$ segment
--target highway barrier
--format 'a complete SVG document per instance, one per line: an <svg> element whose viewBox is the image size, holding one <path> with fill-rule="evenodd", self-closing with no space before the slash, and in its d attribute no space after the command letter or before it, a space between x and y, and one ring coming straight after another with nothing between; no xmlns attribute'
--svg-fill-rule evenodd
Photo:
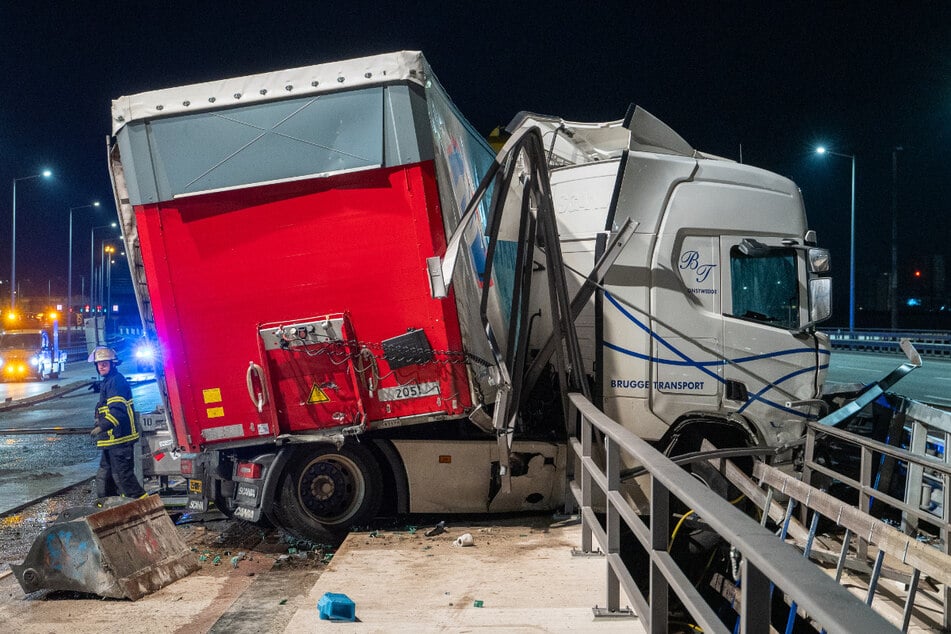
<svg viewBox="0 0 951 634"><path fill-rule="evenodd" d="M900 345L900 339L907 338L912 342L919 353L923 356L933 356L946 357L951 356L951 333L942 331L866 330L858 330L839 329L825 331L829 334L833 349L901 354Z"/></svg>

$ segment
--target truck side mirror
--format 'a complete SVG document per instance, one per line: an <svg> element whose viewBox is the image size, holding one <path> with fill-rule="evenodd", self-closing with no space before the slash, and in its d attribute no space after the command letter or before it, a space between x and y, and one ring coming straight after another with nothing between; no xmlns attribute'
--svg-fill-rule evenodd
<svg viewBox="0 0 951 634"><path fill-rule="evenodd" d="M832 309L831 299L832 295L832 279L827 277L815 278L809 281L809 322L806 326L813 325L831 317Z"/></svg>

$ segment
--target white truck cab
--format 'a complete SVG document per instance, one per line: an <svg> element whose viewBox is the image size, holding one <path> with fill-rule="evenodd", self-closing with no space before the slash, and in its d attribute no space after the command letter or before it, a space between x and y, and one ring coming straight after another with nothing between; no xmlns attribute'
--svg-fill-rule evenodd
<svg viewBox="0 0 951 634"><path fill-rule="evenodd" d="M591 377L594 395L606 414L676 454L697 450L703 437L720 446L765 445L773 448L800 439L807 417L815 417L829 358L829 340L813 326L830 315L831 284L828 251L817 248L815 232L808 230L801 194L793 181L768 171L699 152L647 112L637 107L624 120L604 123L576 123L522 112L509 127L509 133L534 124L542 128L551 172L551 189L565 262L576 271L571 281L577 290L605 244L605 236L630 220L637 226L577 322L587 374Z"/></svg>

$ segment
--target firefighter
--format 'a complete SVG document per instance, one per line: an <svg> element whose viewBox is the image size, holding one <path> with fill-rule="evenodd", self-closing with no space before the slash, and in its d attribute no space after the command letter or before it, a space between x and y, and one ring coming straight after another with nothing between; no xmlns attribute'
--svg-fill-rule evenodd
<svg viewBox="0 0 951 634"><path fill-rule="evenodd" d="M96 478L96 491L99 498L120 494L129 498L139 498L147 495L134 472L134 455L135 443L139 436L136 424L131 390L125 378L116 368L120 362L114 350L104 346L97 346L89 356L89 362L94 363L101 378L100 398L95 413L95 426L90 433L102 451L100 465Z"/></svg>

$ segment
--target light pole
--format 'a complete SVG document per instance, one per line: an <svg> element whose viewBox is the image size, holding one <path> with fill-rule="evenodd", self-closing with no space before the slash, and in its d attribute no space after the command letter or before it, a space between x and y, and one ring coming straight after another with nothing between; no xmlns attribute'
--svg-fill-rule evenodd
<svg viewBox="0 0 951 634"><path fill-rule="evenodd" d="M99 229L112 227L113 228L117 227L117 223L114 222L107 225L96 226L91 229L90 240L90 273L89 282L90 292L90 304L91 306L95 305L94 264L94 255L96 251L95 247L94 236L96 230Z"/></svg>
<svg viewBox="0 0 951 634"><path fill-rule="evenodd" d="M108 324L111 308L111 274L112 258L116 251L115 247L111 245L104 245L103 250L104 261L101 275L103 276L105 304L105 329L108 330Z"/></svg>
<svg viewBox="0 0 951 634"><path fill-rule="evenodd" d="M893 147L892 158L892 178L893 182L892 201L891 236L891 276L889 282L890 312L890 327L893 331L897 329L897 312L898 308L897 285L897 189L898 185L897 178L897 153L904 148L900 146Z"/></svg>
<svg viewBox="0 0 951 634"><path fill-rule="evenodd" d="M104 244L102 247L102 264L99 270L99 274L102 279L102 288L100 292L99 298L105 300L104 305L106 308L106 318L108 321L109 313L109 304L112 300L112 255L116 252L116 248L110 244Z"/></svg>
<svg viewBox="0 0 951 634"><path fill-rule="evenodd" d="M15 307L16 291L16 269L15 265L16 261L16 183L19 181L29 180L42 177L49 178L53 173L49 170L44 170L41 173L19 178L14 178L12 182L12 226L11 239L12 243L11 252L11 291L10 310L13 311Z"/></svg>
<svg viewBox="0 0 951 634"><path fill-rule="evenodd" d="M72 272L73 258L72 254L73 240L73 211L89 208L96 208L100 206L100 202L96 201L90 204L72 207L69 208L69 239L68 262L68 281L66 314L67 348L71 353L71 332L73 324L72 311Z"/></svg>
<svg viewBox="0 0 951 634"><path fill-rule="evenodd" d="M855 155L839 153L829 150L821 146L816 149L816 153L821 155L828 154L851 159L852 166L851 179L851 198L850 231L850 270L849 293L849 330L850 334L854 332L855 294L855 205L856 159Z"/></svg>

